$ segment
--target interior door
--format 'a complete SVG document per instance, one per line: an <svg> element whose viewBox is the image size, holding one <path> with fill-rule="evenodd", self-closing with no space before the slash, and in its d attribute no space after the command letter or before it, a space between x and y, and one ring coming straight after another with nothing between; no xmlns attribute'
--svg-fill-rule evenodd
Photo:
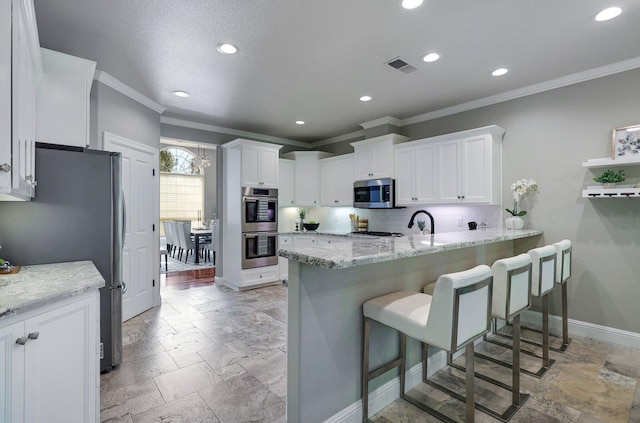
<svg viewBox="0 0 640 423"><path fill-rule="evenodd" d="M159 208L157 179L154 174L159 160L159 151L145 145L104 132L104 150L122 153L122 184L125 200L126 228L123 251L123 281L126 287L123 291L122 314L125 321L151 308L154 304L155 285L159 278L159 264L158 260L159 238L157 227Z"/></svg>

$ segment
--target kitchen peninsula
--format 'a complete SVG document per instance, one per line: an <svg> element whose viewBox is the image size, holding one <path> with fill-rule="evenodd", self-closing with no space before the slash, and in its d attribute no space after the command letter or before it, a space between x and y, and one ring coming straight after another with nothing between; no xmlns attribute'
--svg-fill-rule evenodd
<svg viewBox="0 0 640 423"><path fill-rule="evenodd" d="M287 411L288 420L300 422L323 422L332 417L356 421L360 414L362 342L362 304L368 299L401 290L421 291L426 284L433 282L443 273L465 270L479 264L491 264L497 259L511 256L537 246L542 230L519 230L485 229L472 231L384 238L367 238L319 235L319 242L298 247L294 244L279 251L279 255L289 259L288 318ZM391 330L374 324L371 335L370 369L398 356L398 336ZM408 369L420 362L419 343L410 341L408 345ZM397 373L391 372L370 385L370 393L395 377ZM375 411L387 404L381 398L377 405L372 401L371 410ZM390 394L398 395L397 389Z"/></svg>

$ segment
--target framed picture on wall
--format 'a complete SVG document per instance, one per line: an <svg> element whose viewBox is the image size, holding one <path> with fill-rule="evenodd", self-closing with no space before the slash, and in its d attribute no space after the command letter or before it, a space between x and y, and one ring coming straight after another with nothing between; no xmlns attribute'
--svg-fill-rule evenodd
<svg viewBox="0 0 640 423"><path fill-rule="evenodd" d="M634 125L621 128L617 128L613 130L612 139L612 159L631 158L640 158L640 125Z"/></svg>

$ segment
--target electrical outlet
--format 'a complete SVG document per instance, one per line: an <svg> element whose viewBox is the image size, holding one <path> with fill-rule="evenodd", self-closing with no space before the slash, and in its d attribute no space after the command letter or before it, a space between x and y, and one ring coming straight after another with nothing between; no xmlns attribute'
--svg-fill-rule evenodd
<svg viewBox="0 0 640 423"><path fill-rule="evenodd" d="M463 217L458 217L458 222L457 226L460 227L464 226L463 225Z"/></svg>

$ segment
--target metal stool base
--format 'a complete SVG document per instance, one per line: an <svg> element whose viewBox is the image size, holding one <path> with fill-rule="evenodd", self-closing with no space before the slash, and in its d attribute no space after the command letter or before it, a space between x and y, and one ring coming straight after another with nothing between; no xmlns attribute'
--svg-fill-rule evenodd
<svg viewBox="0 0 640 423"><path fill-rule="evenodd" d="M536 378L541 379L555 362L555 359L550 359L548 367L543 365L537 372L532 372L528 370L520 368L520 372ZM475 353L475 355L479 357L508 368L512 368L512 364L501 360L499 360L481 353ZM511 345L487 338L484 340L489 343L507 348L512 349ZM538 358L544 358L532 352L525 350L521 350L520 352L527 355Z"/></svg>

